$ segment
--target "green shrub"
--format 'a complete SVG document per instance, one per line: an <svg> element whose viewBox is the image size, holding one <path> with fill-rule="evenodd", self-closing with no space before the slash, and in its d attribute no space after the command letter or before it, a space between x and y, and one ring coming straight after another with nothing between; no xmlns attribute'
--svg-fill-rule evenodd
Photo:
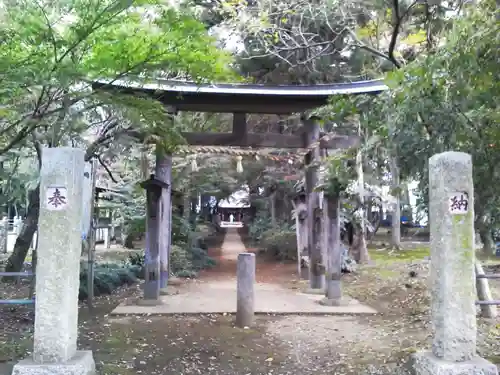
<svg viewBox="0 0 500 375"><path fill-rule="evenodd" d="M113 263L103 263L98 265L100 269L101 268L104 269L106 268L111 269L119 269L123 268L123 264Z"/></svg>
<svg viewBox="0 0 500 375"><path fill-rule="evenodd" d="M177 275L180 271L191 270L191 263L189 259L188 254L186 250L187 244L181 244L179 245L171 245L170 263L171 261L170 266L171 272Z"/></svg>
<svg viewBox="0 0 500 375"><path fill-rule="evenodd" d="M189 255L193 269L198 270L211 267L215 264L215 260L209 257L206 250L196 247L192 247L188 253L188 257Z"/></svg>
<svg viewBox="0 0 500 375"><path fill-rule="evenodd" d="M199 235L199 234L188 221L178 215L173 215L172 224L171 240L172 242L170 258L170 269L172 273L180 277L196 277L197 272L204 268L215 266L215 260L209 257L207 254L208 247L204 238ZM131 253L126 262L131 273L137 278L144 278L145 258L144 251ZM142 229L138 220L134 228ZM109 282L106 276L102 276Z"/></svg>
<svg viewBox="0 0 500 375"><path fill-rule="evenodd" d="M177 273L177 275L178 277L183 278L197 278L199 273L193 270L182 270Z"/></svg>
<svg viewBox="0 0 500 375"><path fill-rule="evenodd" d="M110 294L118 288L124 285L131 285L138 281L137 274L142 271L142 267L135 265L102 264L99 264L94 267L94 278L93 282L94 286L94 296L99 296L105 294ZM88 280L87 276L88 266L81 266L80 279L79 299L84 301L88 296Z"/></svg>
<svg viewBox="0 0 500 375"><path fill-rule="evenodd" d="M208 256L207 251L197 247L192 247L188 250L186 244L181 244L177 245L172 245L171 262L171 271L179 277L197 277L192 274L196 274L199 270L213 267L216 263L214 259Z"/></svg>
<svg viewBox="0 0 500 375"><path fill-rule="evenodd" d="M125 220L124 226L126 235L125 238L124 247L129 248L133 248L133 241L142 238L145 232L146 228L146 220L144 215L138 215L140 216L135 216Z"/></svg>
<svg viewBox="0 0 500 375"><path fill-rule="evenodd" d="M114 270L109 270L103 269L105 270L96 269L94 272L94 284L97 288L101 294L111 294L118 286L116 280L119 281L119 277L116 276Z"/></svg>
<svg viewBox="0 0 500 375"><path fill-rule="evenodd" d="M129 255L127 261L128 264L136 266L144 267L145 261L144 251L143 251L139 253L138 252L130 254Z"/></svg>
<svg viewBox="0 0 500 375"><path fill-rule="evenodd" d="M271 220L266 212L259 212L255 218L249 226L248 230L248 234L250 238L253 242L257 242L261 241L263 236L266 231L268 231L271 226Z"/></svg>
<svg viewBox="0 0 500 375"><path fill-rule="evenodd" d="M116 269L116 272L120 280L121 285L131 285L137 282L138 281L138 277L131 270L127 268L119 268L121 269Z"/></svg>
<svg viewBox="0 0 500 375"><path fill-rule="evenodd" d="M270 255L281 260L297 260L297 251L296 232L290 229L277 229L270 229L262 233L260 244L263 249Z"/></svg>
<svg viewBox="0 0 500 375"><path fill-rule="evenodd" d="M172 215L172 225L171 236L172 236L171 240L172 244L188 243L194 229L189 222L189 221L178 215Z"/></svg>
<svg viewBox="0 0 500 375"><path fill-rule="evenodd" d="M144 267L139 265L129 265L128 268L131 273L136 277L140 279L144 279Z"/></svg>

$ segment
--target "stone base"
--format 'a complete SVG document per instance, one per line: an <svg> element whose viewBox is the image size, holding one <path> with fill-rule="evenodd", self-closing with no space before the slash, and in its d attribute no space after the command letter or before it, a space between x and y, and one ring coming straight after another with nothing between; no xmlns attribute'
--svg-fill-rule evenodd
<svg viewBox="0 0 500 375"><path fill-rule="evenodd" d="M76 355L69 361L65 363L60 363L42 364L34 362L32 359L24 359L14 366L12 373L12 375L96 375L95 363L93 358L92 351L77 351Z"/></svg>
<svg viewBox="0 0 500 375"><path fill-rule="evenodd" d="M175 287L169 285L165 288L161 288L160 291L160 295L166 296L171 295L175 295L180 293L179 289Z"/></svg>
<svg viewBox="0 0 500 375"><path fill-rule="evenodd" d="M140 298L136 300L135 303L140 306L156 306L164 304L162 303L164 302L160 299L146 299Z"/></svg>
<svg viewBox="0 0 500 375"><path fill-rule="evenodd" d="M498 369L495 365L480 357L476 357L469 361L463 362L452 362L443 360L435 357L433 353L429 351L426 351L413 354L413 367L416 375L499 375Z"/></svg>
<svg viewBox="0 0 500 375"><path fill-rule="evenodd" d="M330 299L326 297L317 302L321 305L326 306L348 306L351 302L351 300L349 299L344 298L336 299Z"/></svg>
<svg viewBox="0 0 500 375"><path fill-rule="evenodd" d="M323 288L314 289L312 288L307 288L302 292L305 294L320 295L324 295L325 293L325 289Z"/></svg>

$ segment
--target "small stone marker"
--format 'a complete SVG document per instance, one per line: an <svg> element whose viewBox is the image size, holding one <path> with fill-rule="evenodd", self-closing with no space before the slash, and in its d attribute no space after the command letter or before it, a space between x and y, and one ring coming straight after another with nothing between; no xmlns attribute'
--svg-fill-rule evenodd
<svg viewBox="0 0 500 375"><path fill-rule="evenodd" d="M472 161L470 155L458 152L446 152L432 156L429 161L429 207L431 259L431 311L434 334L431 352L427 351L416 353L414 357L415 375L498 375L497 367L476 355L476 285L474 265L475 259L474 232L474 197L472 173Z"/></svg>
<svg viewBox="0 0 500 375"><path fill-rule="evenodd" d="M13 375L61 374L70 375L89 375L95 373L95 366L91 351L77 351L78 321L78 300L81 244L82 191L84 162L84 150L67 147L60 148L47 148L42 150L42 165L40 173L40 182L41 200L39 220L39 239L36 287L35 323L33 359L23 360L14 367Z"/></svg>
<svg viewBox="0 0 500 375"><path fill-rule="evenodd" d="M254 302L255 264L255 254L251 253L242 253L238 255L237 266L237 298L236 321L236 325L241 328L248 327L253 324L254 316Z"/></svg>

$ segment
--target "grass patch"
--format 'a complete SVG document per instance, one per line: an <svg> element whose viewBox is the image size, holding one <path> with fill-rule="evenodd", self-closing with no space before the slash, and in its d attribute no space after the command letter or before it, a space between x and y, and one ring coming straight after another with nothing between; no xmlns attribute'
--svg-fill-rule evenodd
<svg viewBox="0 0 500 375"><path fill-rule="evenodd" d="M430 256L430 246L420 246L412 249L398 250L374 248L369 248L369 253L372 260L379 264L398 262L409 262L422 260ZM500 264L500 257L490 254L486 254L480 251L476 251L476 258L483 264Z"/></svg>
<svg viewBox="0 0 500 375"><path fill-rule="evenodd" d="M100 374L105 375L131 375L136 374L136 371L132 368L133 369L127 368L126 364L119 365L111 364L103 364L101 368L100 369Z"/></svg>
<svg viewBox="0 0 500 375"><path fill-rule="evenodd" d="M372 260L379 264L398 262L409 262L413 261L422 260L429 256L430 256L430 248L427 246L422 246L413 249L403 250L379 249L369 249L369 253Z"/></svg>
<svg viewBox="0 0 500 375"><path fill-rule="evenodd" d="M0 341L0 362L6 362L26 357L27 353L31 351L33 346L33 342L31 337L27 335L22 335L17 337L11 338L3 338Z"/></svg>
<svg viewBox="0 0 500 375"><path fill-rule="evenodd" d="M486 254L480 251L481 252L476 252L476 258L481 261L482 264L500 264L500 257L493 254Z"/></svg>
<svg viewBox="0 0 500 375"><path fill-rule="evenodd" d="M400 276L400 272L393 270L382 268L376 268L373 273L379 278L384 279L390 279L395 278Z"/></svg>

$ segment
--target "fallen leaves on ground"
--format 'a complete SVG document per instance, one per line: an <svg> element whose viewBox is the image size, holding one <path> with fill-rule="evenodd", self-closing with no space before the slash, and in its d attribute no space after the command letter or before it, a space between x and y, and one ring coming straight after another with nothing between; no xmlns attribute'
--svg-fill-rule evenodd
<svg viewBox="0 0 500 375"><path fill-rule="evenodd" d="M217 374L248 375L329 374L344 375L372 374L389 375L414 352L429 346L431 335L429 308L429 294L427 289L428 261L403 261L361 267L357 273L345 276L343 282L345 291L353 297L376 308L381 314L369 316L258 316L255 325L246 329L235 328L232 315L162 316L133 316L117 317L109 316L109 312L127 297L132 298L141 293L138 286L123 288L113 295L96 298L93 310L89 311L83 302L80 306L79 345L80 349L92 349L100 375L122 375L141 374L160 375ZM0 361L12 364L32 351L33 316L32 307L3 307L0 317L3 329L0 333ZM484 357L500 362L499 321L494 322L478 319L478 351ZM13 296L27 293L27 284L3 285L3 292ZM497 284L492 284L494 291L498 294Z"/></svg>

